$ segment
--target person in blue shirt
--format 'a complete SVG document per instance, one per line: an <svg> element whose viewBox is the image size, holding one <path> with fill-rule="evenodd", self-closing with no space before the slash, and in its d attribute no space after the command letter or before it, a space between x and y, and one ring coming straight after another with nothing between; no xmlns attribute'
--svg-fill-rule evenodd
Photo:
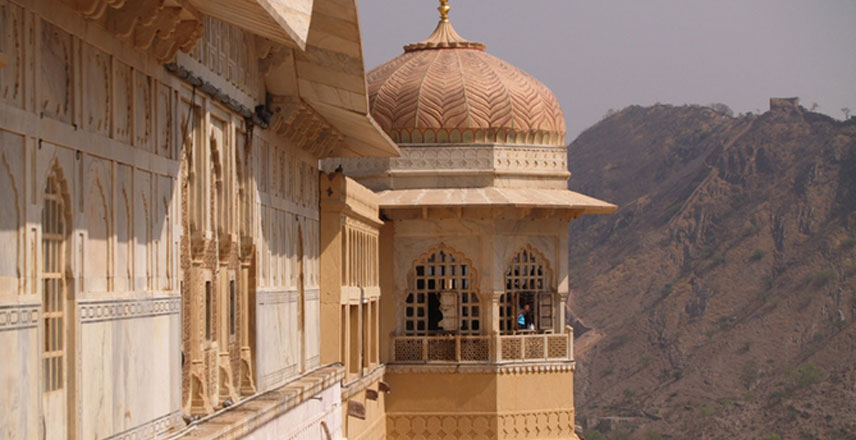
<svg viewBox="0 0 856 440"><path fill-rule="evenodd" d="M526 315L527 316L530 310L530 306L528 303L523 305L523 307L518 311L517 319L518 329L527 329Z"/></svg>

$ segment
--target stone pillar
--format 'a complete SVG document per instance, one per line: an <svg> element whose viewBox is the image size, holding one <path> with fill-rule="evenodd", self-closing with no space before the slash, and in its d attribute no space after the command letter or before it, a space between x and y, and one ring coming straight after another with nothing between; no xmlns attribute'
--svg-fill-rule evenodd
<svg viewBox="0 0 856 440"><path fill-rule="evenodd" d="M205 285L206 281L205 272L199 267L200 261L193 261L190 273L190 298L191 304L189 321L190 333L187 343L190 362L190 413L194 415L201 415L213 412L213 405L210 398L209 382L206 375L206 351L203 346L205 342L205 315L206 311L205 302Z"/></svg>
<svg viewBox="0 0 856 440"><path fill-rule="evenodd" d="M483 306L483 311L482 322L484 334L493 335L499 335L499 323L498 316L499 312L498 299L502 292L502 280L497 280L495 275L497 272L496 268L497 262L496 252L495 235L496 229L495 218L487 221L484 226L484 230L480 236L482 243L482 250L481 261L477 268L479 276L480 285L478 286L481 293L480 300Z"/></svg>
<svg viewBox="0 0 856 440"><path fill-rule="evenodd" d="M240 363L241 367L240 376L240 388L239 390L242 395L253 395L256 391L253 375L252 364L252 355L250 347L250 325L249 314L252 306L249 301L251 263L247 257L241 264L239 286L240 309L241 313L240 332L241 337L240 348ZM252 251L247 253L252 256Z"/></svg>
<svg viewBox="0 0 856 440"><path fill-rule="evenodd" d="M218 353L218 367L217 374L219 403L231 398L232 402L238 402L237 394L235 390L231 365L230 346L230 312L229 308L231 307L230 282L232 281L233 273L226 265L221 265L218 276L218 287L217 285L218 297L217 306L218 314L217 318L218 323L217 336L219 352Z"/></svg>
<svg viewBox="0 0 856 440"><path fill-rule="evenodd" d="M380 336L378 343L383 349L380 354L380 362L387 362L393 359L393 337L398 321L398 301L403 301L402 293L396 289L394 275L396 271L407 270L408 262L396 262L394 256L395 231L394 222L388 221L380 229L379 251L380 271L379 271L381 295L380 300L379 330Z"/></svg>
<svg viewBox="0 0 856 440"><path fill-rule="evenodd" d="M558 236L558 252L559 256L557 264L555 268L557 279L557 291L558 301L555 303L558 309L555 314L556 319L554 325L554 332L559 333L564 331L566 323L566 318L567 302L569 291L569 230L567 222L562 222L563 227Z"/></svg>
<svg viewBox="0 0 856 440"><path fill-rule="evenodd" d="M499 341L499 320L500 298L503 292L491 292L489 295L489 302L490 306L489 309L491 320L491 328L490 335L492 336L490 344L490 355L489 357L491 362L497 362L499 359L499 352L500 348Z"/></svg>

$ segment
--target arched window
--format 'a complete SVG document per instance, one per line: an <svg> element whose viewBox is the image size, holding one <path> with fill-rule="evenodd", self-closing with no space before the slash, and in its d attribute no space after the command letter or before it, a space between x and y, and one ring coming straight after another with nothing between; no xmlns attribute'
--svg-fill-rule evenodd
<svg viewBox="0 0 856 440"><path fill-rule="evenodd" d="M468 335L479 334L481 330L480 315L480 306L470 261L447 247L442 245L416 261L408 277L408 290L406 294L404 308L404 335L419 336L453 333Z"/></svg>
<svg viewBox="0 0 856 440"><path fill-rule="evenodd" d="M43 291L44 348L42 356L44 367L44 391L48 392L63 389L65 381L65 348L67 340L66 300L67 282L64 274L65 260L66 226L65 205L58 180L52 174L48 177L43 197L44 202L42 214L42 250L43 262L42 269Z"/></svg>
<svg viewBox="0 0 856 440"><path fill-rule="evenodd" d="M547 261L538 251L527 245L514 255L505 272L505 291L500 300L499 321L501 333L512 333L518 331L545 331L553 328L553 301L552 274Z"/></svg>
<svg viewBox="0 0 856 440"><path fill-rule="evenodd" d="M228 227L227 212L230 208L226 200L228 190L225 186L224 181L223 164L221 160L221 148L225 146L220 144L220 139L217 135L222 136L222 129L219 124L211 124L217 126L216 136L213 130L209 142L209 149L211 157L212 169L212 182L215 192L215 204L217 224L216 225L217 233L224 234L228 232ZM206 192L209 189L205 188Z"/></svg>
<svg viewBox="0 0 856 440"><path fill-rule="evenodd" d="M74 350L69 348L73 339L74 307L73 290L69 288L69 280L67 274L66 250L70 228L69 202L60 170L55 169L48 176L43 195L42 224L42 269L41 273L43 304L42 323L43 321L42 365L45 417L45 438L58 438L66 436L68 416L74 413L68 409L73 403L74 392L69 383L69 365L74 365L73 358Z"/></svg>

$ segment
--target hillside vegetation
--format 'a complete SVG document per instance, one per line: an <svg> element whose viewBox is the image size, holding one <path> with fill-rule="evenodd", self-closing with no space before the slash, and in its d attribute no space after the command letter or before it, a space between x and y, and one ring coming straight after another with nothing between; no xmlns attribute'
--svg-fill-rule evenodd
<svg viewBox="0 0 856 440"><path fill-rule="evenodd" d="M577 329L576 407L589 439L856 439L856 118L843 122L809 111L792 102L781 101L765 114L732 117L703 106L630 107L610 116L580 135L569 147L570 187L621 206L616 215L581 219L571 224L571 293L569 313Z"/></svg>

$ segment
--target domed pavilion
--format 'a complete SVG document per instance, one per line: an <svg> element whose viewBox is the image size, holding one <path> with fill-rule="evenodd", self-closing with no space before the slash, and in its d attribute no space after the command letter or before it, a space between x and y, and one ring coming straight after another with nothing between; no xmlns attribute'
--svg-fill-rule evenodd
<svg viewBox="0 0 856 440"><path fill-rule="evenodd" d="M328 171L337 168L379 194L382 221L379 258L381 297L379 345L391 391L386 400L388 438L574 439L573 378L573 334L564 317L568 287L568 222L582 215L613 213L615 205L569 190L564 116L555 95L542 83L524 71L486 52L486 45L464 39L450 25L447 1L441 0L441 19L428 39L404 46L404 53L367 73L371 116L400 147L401 157L329 159L323 164Z"/></svg>

